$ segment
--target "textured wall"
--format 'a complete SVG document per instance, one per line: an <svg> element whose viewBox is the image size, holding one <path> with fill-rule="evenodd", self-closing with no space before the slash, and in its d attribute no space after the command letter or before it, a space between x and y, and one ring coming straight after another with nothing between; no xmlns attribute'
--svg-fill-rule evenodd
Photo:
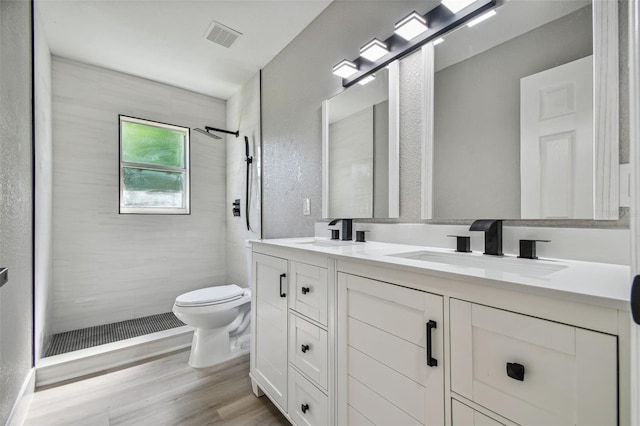
<svg viewBox="0 0 640 426"><path fill-rule="evenodd" d="M227 136L227 198L225 208L227 229L226 233L227 245L227 282L249 287L247 273L247 251L245 245L246 239L259 239L261 232L261 192L260 177L257 171L259 167L261 138L260 133L260 75L256 74L243 88L227 101L227 129L232 130L240 130L240 137ZM244 136L249 136L250 152L254 159L251 166L250 187L250 231L246 229L245 189L246 169ZM232 204L235 199L241 199L241 217L233 217L232 212Z"/></svg>
<svg viewBox="0 0 640 426"><path fill-rule="evenodd" d="M53 229L52 219L53 215L52 158L52 98L51 75L51 56L38 5L36 2L34 18L35 55L34 59L35 73L35 118L35 178L36 198L35 231L37 236L35 243L35 337L36 360L41 358L52 335L53 319L53 267L52 263Z"/></svg>
<svg viewBox="0 0 640 426"><path fill-rule="evenodd" d="M360 47L374 36L382 37L392 32L392 24L414 10L424 13L434 6L436 2L377 1L374 8L370 2L340 2L334 2L276 57L264 68L262 98L264 163L263 167L264 191L263 218L265 238L313 235L315 221L321 218L321 102L341 91L341 79L331 73L332 66L342 59L358 57ZM419 215L419 190L411 194L406 192L420 186L420 168L406 175L401 163L401 216L412 217L417 210L416 221ZM419 117L403 117L401 111L401 120L410 127L401 127L401 154L410 156L414 146L420 147L419 130L417 138L410 141L411 148L405 150L403 140L415 137L420 126ZM406 107L415 108L414 99L419 97L420 80L411 88L401 88L410 99L400 99ZM303 216L302 210L305 197L311 199L311 216ZM401 66L401 78L411 78L408 71ZM409 161L419 164L419 155ZM420 75L419 69L412 74Z"/></svg>
<svg viewBox="0 0 640 426"><path fill-rule="evenodd" d="M33 295L32 252L32 129L32 67L31 50L32 46L31 3L25 0L0 0L0 6L0 149L0 266L9 267L9 282L0 289L0 424L5 424L18 394L32 365L32 299Z"/></svg>
<svg viewBox="0 0 640 426"><path fill-rule="evenodd" d="M224 127L226 106L224 101L124 74L55 57L53 65L54 285L54 331L58 332L170 311L176 296L186 291L226 283L225 212L226 145L196 132L191 132L191 215L118 215L118 114L122 114L194 128L203 126Z"/></svg>

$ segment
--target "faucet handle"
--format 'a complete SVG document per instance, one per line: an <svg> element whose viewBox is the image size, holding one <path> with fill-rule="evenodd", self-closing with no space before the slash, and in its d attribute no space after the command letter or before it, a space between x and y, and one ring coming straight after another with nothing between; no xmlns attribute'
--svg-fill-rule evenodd
<svg viewBox="0 0 640 426"><path fill-rule="evenodd" d="M356 230L356 242L366 242L365 237L365 233L370 231L368 230Z"/></svg>
<svg viewBox="0 0 640 426"><path fill-rule="evenodd" d="M456 252L460 252L467 253L471 252L470 245L470 236L451 235L447 235L447 237L457 238L456 239Z"/></svg>
<svg viewBox="0 0 640 426"><path fill-rule="evenodd" d="M528 239L524 239L519 241L520 251L518 258L534 259L538 259L536 252L536 242L549 242L552 240Z"/></svg>

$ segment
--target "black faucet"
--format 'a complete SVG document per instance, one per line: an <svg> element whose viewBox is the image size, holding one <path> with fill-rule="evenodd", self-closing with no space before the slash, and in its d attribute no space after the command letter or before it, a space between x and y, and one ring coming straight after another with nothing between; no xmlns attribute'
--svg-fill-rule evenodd
<svg viewBox="0 0 640 426"><path fill-rule="evenodd" d="M485 232L485 247L484 254L499 256L503 256L502 247L502 220L475 220L469 229L471 231L481 231Z"/></svg>
<svg viewBox="0 0 640 426"><path fill-rule="evenodd" d="M353 220L351 219L333 219L329 224L329 226L335 225L338 221L342 221L342 230L341 234L342 234L341 240L345 241L349 241L352 240L352 224Z"/></svg>

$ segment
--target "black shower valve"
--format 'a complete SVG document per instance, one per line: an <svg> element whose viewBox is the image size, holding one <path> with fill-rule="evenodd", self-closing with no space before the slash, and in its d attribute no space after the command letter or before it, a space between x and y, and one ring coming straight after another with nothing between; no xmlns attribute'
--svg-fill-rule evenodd
<svg viewBox="0 0 640 426"><path fill-rule="evenodd" d="M236 199L233 203L233 207L232 209L233 215L234 217L238 217L241 215L240 212L240 199Z"/></svg>

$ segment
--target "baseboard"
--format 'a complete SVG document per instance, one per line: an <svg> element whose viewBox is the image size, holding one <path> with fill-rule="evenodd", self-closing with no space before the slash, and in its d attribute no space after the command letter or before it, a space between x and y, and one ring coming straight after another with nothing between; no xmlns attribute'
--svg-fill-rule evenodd
<svg viewBox="0 0 640 426"><path fill-rule="evenodd" d="M176 328L108 344L41 359L36 366L36 387L48 386L91 375L98 374L147 359L178 350L190 347L194 330L190 325Z"/></svg>
<svg viewBox="0 0 640 426"><path fill-rule="evenodd" d="M31 368L22 386L10 413L6 425L9 426L19 426L23 425L29 410L35 388L35 369Z"/></svg>

